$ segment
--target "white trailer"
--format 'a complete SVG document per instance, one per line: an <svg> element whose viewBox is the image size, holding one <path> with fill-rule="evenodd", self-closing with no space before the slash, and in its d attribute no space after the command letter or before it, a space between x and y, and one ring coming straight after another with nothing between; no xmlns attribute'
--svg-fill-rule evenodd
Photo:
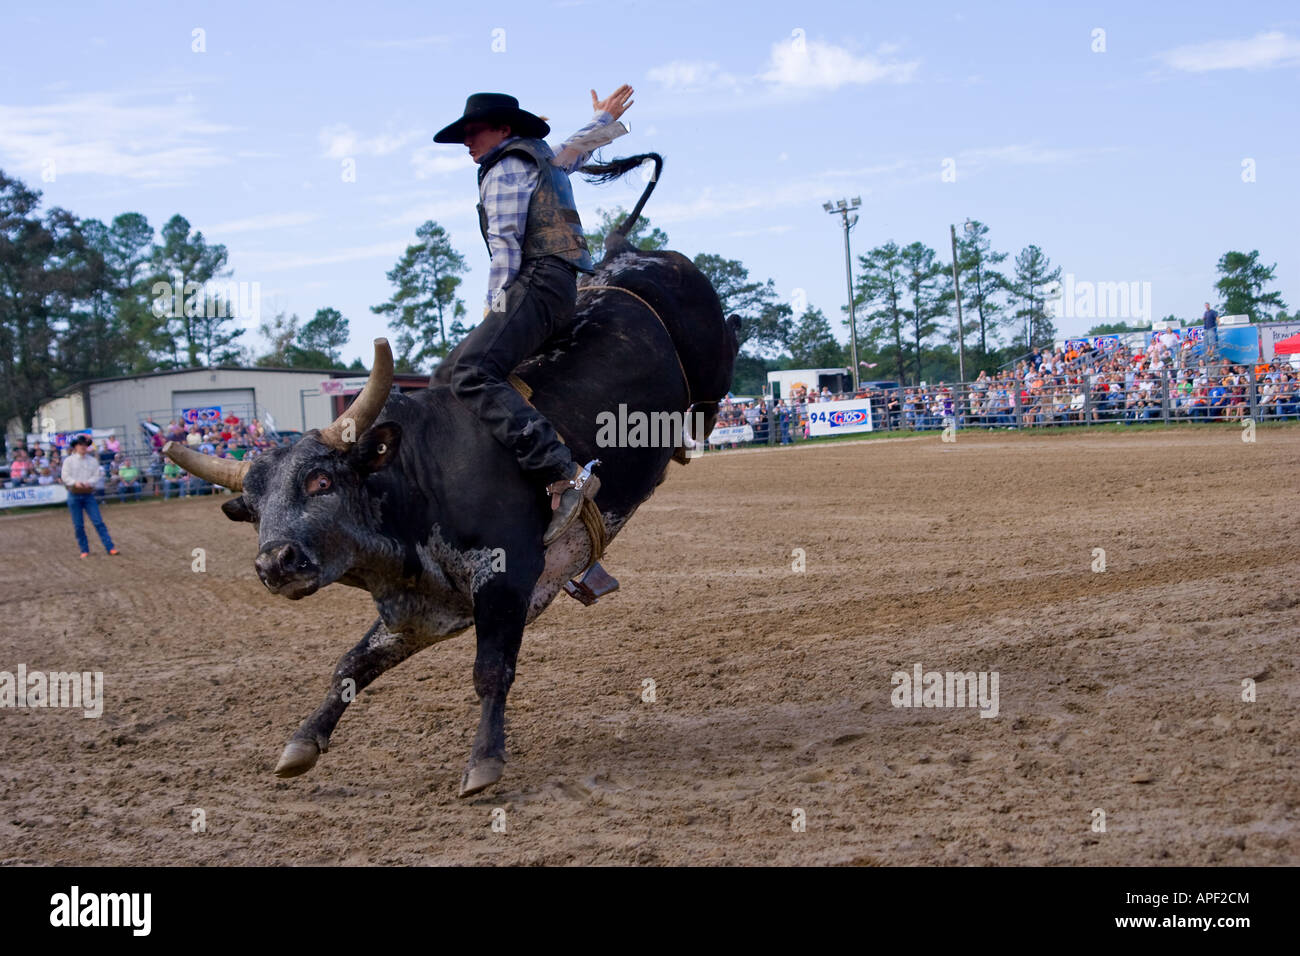
<svg viewBox="0 0 1300 956"><path fill-rule="evenodd" d="M773 371L768 373L766 395L773 399L784 399L789 398L794 388L801 386L820 392L823 387L829 388L832 393L840 393L852 390L852 377L849 369L845 367L837 368L814 368Z"/></svg>

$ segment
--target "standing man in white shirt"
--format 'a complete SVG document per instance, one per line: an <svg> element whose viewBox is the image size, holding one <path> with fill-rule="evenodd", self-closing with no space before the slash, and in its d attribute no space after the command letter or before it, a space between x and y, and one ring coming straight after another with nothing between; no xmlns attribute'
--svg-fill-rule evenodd
<svg viewBox="0 0 1300 956"><path fill-rule="evenodd" d="M84 527L83 513L87 513L108 554L115 556L120 553L114 544L103 520L94 493L95 484L100 476L100 467L96 458L87 454L92 441L88 436L78 435L71 440L71 453L64 461L61 476L62 483L68 488L68 505L71 513L74 530L80 550L80 558L89 558L89 546Z"/></svg>

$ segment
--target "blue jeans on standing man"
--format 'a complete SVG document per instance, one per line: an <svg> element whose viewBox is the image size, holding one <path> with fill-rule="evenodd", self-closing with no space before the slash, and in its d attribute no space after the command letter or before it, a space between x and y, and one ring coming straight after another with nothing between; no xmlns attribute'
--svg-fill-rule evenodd
<svg viewBox="0 0 1300 956"><path fill-rule="evenodd" d="M100 513L99 505L93 493L68 493L68 506L71 513L74 529L81 553L87 553L89 549L88 541L84 526L83 512L89 515L90 519L104 546L106 551L112 551L114 545Z"/></svg>

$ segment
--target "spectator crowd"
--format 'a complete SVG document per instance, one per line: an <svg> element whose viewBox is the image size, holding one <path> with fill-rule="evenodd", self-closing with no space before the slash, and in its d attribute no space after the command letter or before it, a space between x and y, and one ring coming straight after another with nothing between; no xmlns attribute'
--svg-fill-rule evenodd
<svg viewBox="0 0 1300 956"><path fill-rule="evenodd" d="M725 400L720 408L717 426L752 425L755 443L768 443L770 427L776 427L781 445L810 435L810 416L819 402L870 398L875 430L940 430L950 418L960 427L1007 428L1159 420L1184 421L1238 421L1253 415L1262 421L1300 418L1300 376L1294 363L1282 359L1246 364L1205 361L1196 342L1173 333L1161 333L1146 348L1075 348L1037 349L1013 365L991 375L983 371L972 382L881 389L865 387L853 392L833 393L827 388L796 388L784 399ZM1253 376L1255 411L1250 407ZM723 447L739 447L737 441Z"/></svg>
<svg viewBox="0 0 1300 956"><path fill-rule="evenodd" d="M164 427L152 422L145 423L148 439L129 449L116 433L94 442L89 453L98 459L100 475L95 484L95 496L100 499L114 497L119 501L140 500L145 496L169 498L212 493L214 489L210 483L189 474L163 455L161 449L168 440L183 443L200 452L222 458L251 459L282 442L275 434L255 417L246 423L231 412L224 419L205 424L188 424L174 418ZM9 488L59 484L65 453L56 446L46 449L37 443L29 449L20 447L9 452L6 471L0 475L0 485Z"/></svg>

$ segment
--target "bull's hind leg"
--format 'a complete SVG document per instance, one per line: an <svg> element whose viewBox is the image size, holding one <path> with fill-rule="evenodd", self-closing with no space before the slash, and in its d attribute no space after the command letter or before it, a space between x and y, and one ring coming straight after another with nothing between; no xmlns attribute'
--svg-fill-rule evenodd
<svg viewBox="0 0 1300 956"><path fill-rule="evenodd" d="M464 797L477 793L498 781L504 773L505 755L504 717L507 695L513 682L528 606L529 589L522 593L499 575L475 593L475 621L477 645L473 676L475 689L480 698L481 714L468 765L461 782L459 796Z"/></svg>
<svg viewBox="0 0 1300 956"><path fill-rule="evenodd" d="M381 620L377 620L358 644L340 658L333 671L329 692L321 705L300 727L286 744L274 773L280 777L291 777L305 772L314 766L320 754L327 751L329 738L347 706L361 690L386 671L434 642L435 638L423 636L418 637L394 634L387 629Z"/></svg>

